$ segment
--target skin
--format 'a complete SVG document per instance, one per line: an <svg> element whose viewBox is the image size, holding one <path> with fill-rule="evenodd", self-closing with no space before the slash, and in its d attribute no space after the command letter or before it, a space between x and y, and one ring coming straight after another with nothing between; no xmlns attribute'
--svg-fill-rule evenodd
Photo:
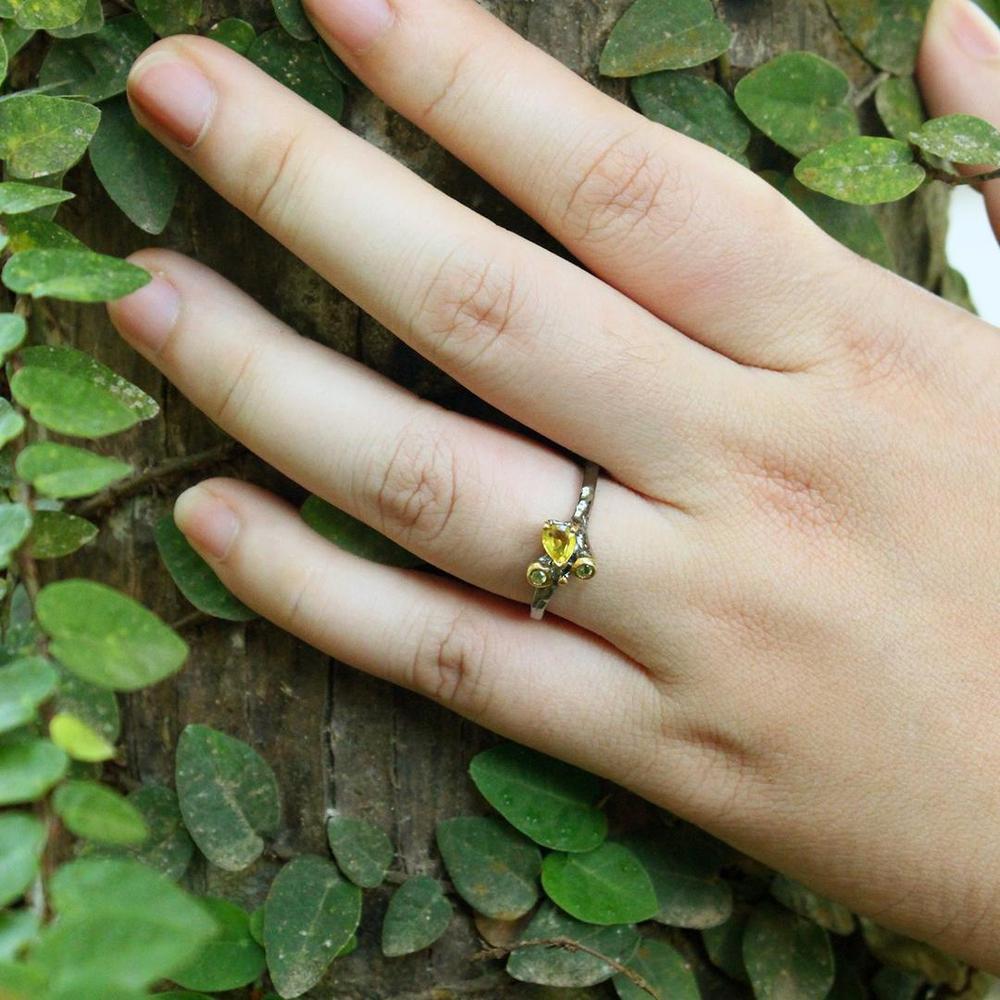
<svg viewBox="0 0 1000 1000"><path fill-rule="evenodd" d="M995 328L853 254L826 236L764 182L715 151L648 121L589 86L466 0L394 0L390 10L354 0L311 0L309 11L325 39L374 91L545 225L588 270L502 230L437 191L222 47L201 37L160 40L134 67L128 93L140 122L211 185L404 340L491 403L553 442L604 466L589 530L599 575L560 589L544 622L529 620L524 566L538 554L540 522L572 512L581 468L561 450L441 409L292 331L206 267L161 249L135 255L158 280L109 308L116 328L218 424L301 485L369 523L456 579L368 564L319 539L283 501L249 484L215 478L183 494L174 513L181 528L232 591L264 616L339 659L432 697L488 727L613 779L866 915L1000 972L999 736L1000 560L1000 339ZM937 0L921 54L920 76L933 113L972 112L1000 121L1000 42L961 0ZM488 561L468 557L497 536L503 543ZM995 223L1000 183L988 191Z"/></svg>

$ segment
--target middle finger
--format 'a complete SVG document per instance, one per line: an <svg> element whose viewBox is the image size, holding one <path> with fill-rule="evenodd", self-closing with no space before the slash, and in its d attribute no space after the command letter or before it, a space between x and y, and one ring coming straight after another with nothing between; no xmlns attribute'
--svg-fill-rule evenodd
<svg viewBox="0 0 1000 1000"><path fill-rule="evenodd" d="M665 427L677 445L670 459L676 487L683 495L685 466L702 466L699 444L714 441L753 392L759 399L764 372L753 373L683 336L614 289L557 256L498 227L433 188L397 162L344 129L235 53L206 39L187 37L163 40L135 65L129 91L143 124L225 196L386 326L494 405L569 448L596 461L625 482L649 490L650 453L661 445Z"/></svg>

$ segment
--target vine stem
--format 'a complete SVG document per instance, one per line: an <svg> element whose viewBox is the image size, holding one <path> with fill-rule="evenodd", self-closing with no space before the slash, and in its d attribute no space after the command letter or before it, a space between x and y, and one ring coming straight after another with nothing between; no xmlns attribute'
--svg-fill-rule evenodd
<svg viewBox="0 0 1000 1000"><path fill-rule="evenodd" d="M929 179L940 181L951 186L964 186L977 184L1000 179L1000 167L985 173L965 175L957 175L930 166L925 163L923 164Z"/></svg>
<svg viewBox="0 0 1000 1000"><path fill-rule="evenodd" d="M605 963L655 1000L660 1000L659 996L651 985L637 972L619 961L575 940L565 937L555 937L553 938L522 940L508 947L497 946L482 950L473 956L473 960L495 959L505 957L518 950L530 947L560 948L570 952L585 953Z"/></svg>
<svg viewBox="0 0 1000 1000"><path fill-rule="evenodd" d="M117 484L113 485L75 506L74 513L83 516L100 514L125 499L162 480L196 470L223 461L236 453L240 446L236 441L227 441L216 446L188 456L169 458Z"/></svg>

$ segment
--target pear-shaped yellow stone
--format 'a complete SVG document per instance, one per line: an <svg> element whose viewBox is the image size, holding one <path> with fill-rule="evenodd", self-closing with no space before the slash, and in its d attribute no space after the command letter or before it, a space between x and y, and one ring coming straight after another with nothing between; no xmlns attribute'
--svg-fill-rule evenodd
<svg viewBox="0 0 1000 1000"><path fill-rule="evenodd" d="M542 531L542 544L545 552L557 566L563 566L568 562L576 550L577 542L577 533L569 524L552 521L546 521Z"/></svg>

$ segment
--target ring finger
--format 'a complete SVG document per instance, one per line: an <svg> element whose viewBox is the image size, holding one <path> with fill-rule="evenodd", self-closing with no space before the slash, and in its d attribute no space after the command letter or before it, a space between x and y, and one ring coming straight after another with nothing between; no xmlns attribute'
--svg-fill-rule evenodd
<svg viewBox="0 0 1000 1000"><path fill-rule="evenodd" d="M293 332L238 289L203 266L170 251L144 251L132 258L158 275L153 284L108 306L111 318L123 336L166 373L189 398L223 428L292 479L384 533L424 559L473 584L509 598L526 601L531 593L523 572L538 548L541 520L570 516L580 487L580 466L541 444L424 401L367 368ZM603 579L599 591L587 584L562 588L554 610L618 643L626 616L614 598L632 594L634 570L646 554L639 540L671 535L672 565L680 567L690 517L672 508L660 509L609 478L602 481L589 534Z"/></svg>

